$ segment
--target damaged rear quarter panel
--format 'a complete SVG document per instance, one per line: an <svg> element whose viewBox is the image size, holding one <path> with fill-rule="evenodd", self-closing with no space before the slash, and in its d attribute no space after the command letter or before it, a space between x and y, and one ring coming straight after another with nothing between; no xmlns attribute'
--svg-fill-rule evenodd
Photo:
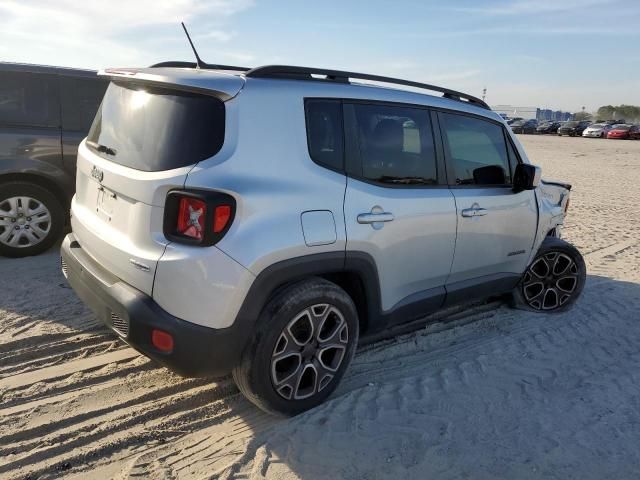
<svg viewBox="0 0 640 480"><path fill-rule="evenodd" d="M571 186L567 184L558 182L551 182L542 180L536 190L536 196L538 207L538 228L531 255L529 262L533 259L545 238L553 229L556 233L559 237L561 227L564 223L566 205L569 200L570 190Z"/></svg>

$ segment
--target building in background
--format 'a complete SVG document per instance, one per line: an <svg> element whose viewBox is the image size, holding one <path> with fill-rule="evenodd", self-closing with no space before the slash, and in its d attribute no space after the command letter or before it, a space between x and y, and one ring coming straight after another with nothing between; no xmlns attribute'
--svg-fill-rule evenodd
<svg viewBox="0 0 640 480"><path fill-rule="evenodd" d="M540 122L543 121L566 121L572 119L572 113L560 111L555 111L548 109L541 109L537 107L527 106L499 105L492 106L492 110L504 117L511 118L535 119Z"/></svg>
<svg viewBox="0 0 640 480"><path fill-rule="evenodd" d="M572 119L573 115L572 113L560 111L555 111L548 109L538 109L537 120L540 121L567 121Z"/></svg>

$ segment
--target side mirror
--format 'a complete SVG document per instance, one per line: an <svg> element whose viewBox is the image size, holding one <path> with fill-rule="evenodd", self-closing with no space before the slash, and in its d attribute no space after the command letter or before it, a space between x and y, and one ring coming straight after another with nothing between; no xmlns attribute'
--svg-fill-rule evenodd
<svg viewBox="0 0 640 480"><path fill-rule="evenodd" d="M515 193L525 190L532 190L538 187L541 177L541 169L540 167L528 164L521 163L516 166L513 181L513 189Z"/></svg>

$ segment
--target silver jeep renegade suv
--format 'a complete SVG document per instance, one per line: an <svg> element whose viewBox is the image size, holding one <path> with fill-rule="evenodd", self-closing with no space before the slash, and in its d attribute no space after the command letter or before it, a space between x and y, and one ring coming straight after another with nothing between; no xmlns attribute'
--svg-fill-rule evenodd
<svg viewBox="0 0 640 480"><path fill-rule="evenodd" d="M559 238L569 198L570 185L544 182L504 120L477 98L437 86L358 73L273 65L251 69L210 65L203 69L183 62L168 62L151 68L102 70L111 82L86 140L80 145L77 160L77 190L71 206L72 230L62 245L62 268L74 290L116 334L137 350L185 376L220 376L231 372L240 390L262 410L291 415L320 404L335 389L353 357L359 338L420 318L444 307L508 294L516 306L538 311L561 311L575 302L585 282L585 265L579 251Z"/></svg>

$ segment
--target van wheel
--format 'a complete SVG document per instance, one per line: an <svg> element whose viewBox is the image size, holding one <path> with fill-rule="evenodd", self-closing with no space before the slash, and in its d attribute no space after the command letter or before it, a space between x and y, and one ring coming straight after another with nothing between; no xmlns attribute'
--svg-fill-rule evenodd
<svg viewBox="0 0 640 480"><path fill-rule="evenodd" d="M63 208L60 202L51 192L40 186L29 182L8 182L0 185L0 255L11 257L23 257L38 254L50 248L61 235L64 225L64 215Z"/></svg>
<svg viewBox="0 0 640 480"><path fill-rule="evenodd" d="M290 285L279 291L270 301L261 314L252 340L243 353L240 363L233 371L233 377L239 389L250 401L268 413L284 416L294 415L319 405L333 392L354 356L359 335L357 311L353 301L345 291L331 282L318 278L313 278Z"/></svg>
<svg viewBox="0 0 640 480"><path fill-rule="evenodd" d="M538 253L524 274L522 279L513 292L513 302L516 307L531 311L560 312L569 309L581 294L586 278L586 266L583 258L579 251L572 245L556 237L546 237Z"/></svg>

